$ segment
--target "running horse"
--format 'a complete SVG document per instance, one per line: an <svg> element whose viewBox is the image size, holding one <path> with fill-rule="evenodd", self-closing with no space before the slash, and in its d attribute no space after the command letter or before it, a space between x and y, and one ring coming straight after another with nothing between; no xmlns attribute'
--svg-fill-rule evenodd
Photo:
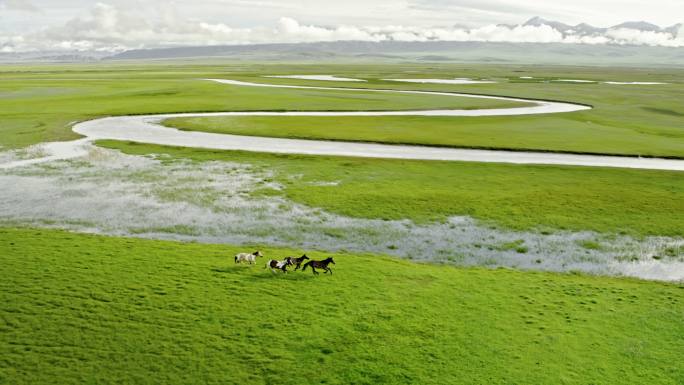
<svg viewBox="0 0 684 385"><path fill-rule="evenodd" d="M286 258L286 259L282 261L274 260L269 260L266 264L265 268L270 268L273 273L277 273L275 269L280 269L283 273L287 273L287 266L293 265L291 256Z"/></svg>
<svg viewBox="0 0 684 385"><path fill-rule="evenodd" d="M309 260L309 256L308 258L305 254L298 258L290 257L291 259L292 264L296 266L295 267L294 271L298 270L301 266L301 265L305 260Z"/></svg>
<svg viewBox="0 0 684 385"><path fill-rule="evenodd" d="M234 258L235 263L239 263L243 261L247 261L251 264L255 263L257 257L262 257L263 255L260 251L256 251L252 253L240 253L235 255Z"/></svg>
<svg viewBox="0 0 684 385"><path fill-rule="evenodd" d="M311 260L305 264L304 265L302 269L303 272L308 266L310 266L314 274L318 275L319 274L316 270L316 268L322 269L326 272L324 273L330 273L332 276L332 269L327 266L331 263L335 265L335 263L332 257L328 257L327 259L321 261Z"/></svg>

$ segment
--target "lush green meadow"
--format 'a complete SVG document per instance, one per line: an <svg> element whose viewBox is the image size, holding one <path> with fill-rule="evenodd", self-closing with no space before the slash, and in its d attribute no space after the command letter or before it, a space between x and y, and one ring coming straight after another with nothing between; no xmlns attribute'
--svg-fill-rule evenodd
<svg viewBox="0 0 684 385"><path fill-rule="evenodd" d="M282 155L169 147L112 141L99 141L99 145L137 155L164 154L172 159L188 159L200 162L218 160L251 164L254 168L272 171L277 182L284 186L284 191L263 189L256 194L284 194L289 199L346 216L387 219L411 219L420 223L444 219L456 215L468 215L492 224L516 229L567 230L592 230L609 233L625 233L633 235L661 235L684 236L684 216L675 214L684 212L684 179L681 172L578 167L538 166L453 162L395 160L295 155Z"/></svg>
<svg viewBox="0 0 684 385"><path fill-rule="evenodd" d="M201 78L226 78L269 83L467 92L570 101L594 105L594 110L574 113L513 117L452 118L436 117L313 118L309 117L265 118L190 119L173 122L188 129L258 135L425 144L429 145L670 156L678 157L684 154L684 134L681 125L682 70L563 67L468 66L452 64L339 65L175 63L130 63L69 66L2 67L0 76L0 146L15 148L43 141L62 140L78 137L69 129L73 122L98 116L166 112L256 110L385 110L438 108L493 108L510 106L510 102L436 96L385 93L243 87L215 84ZM276 171L277 178L286 186L285 193L292 200L349 216L394 219L408 218L420 222L440 220L453 215L467 215L499 225L519 229L541 228L583 230L640 235L682 235L683 222L676 213L684 211L681 173L607 169L333 158L166 149L155 146L107 144L134 153L171 152L176 156L203 160L218 159L235 160ZM419 77L445 78L454 76L493 79L499 83L471 85L405 84L380 80L384 78ZM365 79L369 82L346 83L261 77L270 74L300 74L325 73ZM647 86L546 82L557 78L605 81L662 81L670 84ZM305 181L340 182L336 185L318 186L297 179L301 174Z"/></svg>
<svg viewBox="0 0 684 385"><path fill-rule="evenodd" d="M387 110L448 108L495 108L520 106L526 103L442 96L314 90L268 89L228 86L204 80L208 78L233 77L246 70L244 66L222 66L138 64L137 65L41 67L23 68L0 67L0 146L18 148L41 142L74 139L79 136L70 130L73 123L102 116L178 112L233 111L253 110L264 111L309 110Z"/></svg>
<svg viewBox="0 0 684 385"><path fill-rule="evenodd" d="M232 254L254 248L102 237L49 230L0 229L0 336L0 384L162 383L167 384L298 384L317 383L340 384L626 384L681 384L684 380L684 321L684 286L626 279L497 270L467 269L417 264L371 255L335 255L334 275L313 276L310 272L275 275L263 268L264 258L257 266L233 265ZM301 250L264 249L267 258L301 254ZM315 259L329 255L306 251Z"/></svg>
<svg viewBox="0 0 684 385"><path fill-rule="evenodd" d="M684 157L684 132L681 126L684 110L680 101L684 95L684 71L663 69L426 64L375 64L321 65L244 63L163 63L144 63L18 67L0 67L0 146L18 148L39 142L75 138L70 129L72 122L108 115L180 112L260 110L389 110L445 108L497 108L521 105L513 102L423 95L240 87L216 84L200 80L206 78L225 78L270 83L384 89L406 89L460 92L567 101L592 105L594 110L574 113L513 117L455 118L300 118L221 118L175 121L174 125L189 129L257 135L426 144L432 145ZM467 77L494 79L496 84L461 85L409 84L380 80L386 78L417 78L439 78ZM266 78L262 75L322 73L361 78L369 81L350 83ZM558 78L604 81L656 81L670 83L663 85L630 85L551 83L545 81ZM536 79L519 79L531 75Z"/></svg>
<svg viewBox="0 0 684 385"><path fill-rule="evenodd" d="M167 120L165 124L182 130L211 132L255 136L373 142L469 148L543 151L581 153L673 157L684 157L684 130L655 133L611 125L594 124L589 121L590 111L541 118L536 116L476 117L425 117L421 116L401 117L348 117L342 118L302 117L224 117L176 118Z"/></svg>
<svg viewBox="0 0 684 385"><path fill-rule="evenodd" d="M684 384L684 289L682 285L617 278L421 264L374 255L335 254L334 275L313 276L310 272L275 275L262 267L267 258L306 254L318 260L331 255L322 251L279 249L265 245L212 245L78 234L55 230L4 227L0 235L0 384L157 384L557 384ZM468 147L684 157L684 74L682 70L432 64L379 64L319 65L245 63L161 62L58 66L0 67L0 147L14 149L41 142L78 138L71 130L73 122L109 115L219 111L470 109L515 107L524 103L438 96L365 92L238 87L207 82L208 77L271 83L460 92L566 101L594 105L591 111L538 116L475 118L410 117L354 118L257 118L181 119L168 122L183 129L256 135ZM251 195L281 195L288 200L350 217L411 220L423 224L465 214L493 227L546 232L594 230L603 234L684 236L684 173L646 170L374 159L219 151L100 140L96 145L165 161L190 160L200 170L209 160L249 164L248 170L270 173L282 190L273 189L265 180ZM495 79L497 84L465 85L401 84L381 78L464 77ZM263 78L262 75L326 74L367 79L366 84ZM657 81L671 84L647 86L546 82L557 78L605 81ZM234 265L233 254L258 248L266 254L256 266Z"/></svg>
<svg viewBox="0 0 684 385"><path fill-rule="evenodd" d="M414 144L461 147L486 148L672 157L684 157L684 131L681 125L684 109L680 101L684 96L684 70L656 70L568 67L522 67L478 66L474 68L455 65L423 66L351 67L336 73L333 67L327 72L369 80L365 83L335 84L340 87L391 89L409 89L483 94L565 101L591 105L593 110L572 113L522 116L486 117L355 117L343 118L307 117L237 117L181 118L167 121L169 125L183 129L247 135ZM383 78L451 78L459 76L492 79L498 83L470 85L412 84L384 81ZM237 74L240 80L283 84L328 85L332 82L288 79L264 79L255 74ZM626 85L595 83L570 83L548 82L558 78L598 81L657 81L669 83L661 85ZM280 74L311 73L310 67L278 69ZM534 76L536 79L520 79L521 76ZM323 66L318 73L328 69Z"/></svg>

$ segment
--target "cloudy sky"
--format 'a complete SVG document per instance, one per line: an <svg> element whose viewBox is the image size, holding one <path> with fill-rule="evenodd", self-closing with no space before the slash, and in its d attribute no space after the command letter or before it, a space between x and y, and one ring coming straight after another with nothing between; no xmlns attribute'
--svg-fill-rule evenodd
<svg viewBox="0 0 684 385"><path fill-rule="evenodd" d="M640 31L630 30L610 31L599 36L583 36L564 33L545 26L505 27L498 24L519 24L534 16L561 21L572 25L585 22L600 27L608 27L627 21L643 20L665 27L684 21L682 0L449 0L198 0L186 1L136 0L0 0L0 52L61 49L66 50L119 50L131 48L188 45L347 40L446 40L562 42L596 44L609 43L684 46L684 30L662 31Z"/></svg>

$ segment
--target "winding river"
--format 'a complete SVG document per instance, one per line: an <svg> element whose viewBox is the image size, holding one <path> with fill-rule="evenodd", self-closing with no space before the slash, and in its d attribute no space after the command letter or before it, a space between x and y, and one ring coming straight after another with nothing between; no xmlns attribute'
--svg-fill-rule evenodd
<svg viewBox="0 0 684 385"><path fill-rule="evenodd" d="M164 114L108 117L77 123L72 129L86 138L68 142L45 143L40 145L44 157L21 160L0 164L1 169L60 159L67 159L83 156L87 151L87 147L93 140L108 139L164 145L226 150L237 150L257 152L304 154L425 160L459 161L610 167L684 171L684 160L534 152L466 149L316 140L305 140L247 136L188 131L183 131L163 126L162 122L168 118L185 117L250 116L315 116L330 117L363 116L510 116L538 114L567 113L591 109L591 107L577 104L516 98L443 92L304 86L254 83L227 79L203 79L231 86L244 87L265 87L345 91L356 92L383 92L450 96L522 102L533 104L525 107L511 108L467 110L460 109L436 110L380 111L354 111L346 112L324 111L179 113Z"/></svg>

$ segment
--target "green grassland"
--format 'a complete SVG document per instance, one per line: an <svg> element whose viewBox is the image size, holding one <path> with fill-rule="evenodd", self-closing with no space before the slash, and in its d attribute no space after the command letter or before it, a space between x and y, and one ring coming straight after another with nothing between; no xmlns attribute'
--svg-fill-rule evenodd
<svg viewBox="0 0 684 385"><path fill-rule="evenodd" d="M276 276L263 268L264 257L257 266L233 265L232 254L246 250L230 246L129 239L75 234L52 230L0 229L0 384L162 383L167 384L564 384L681 384L684 380L684 322L684 286L626 279L497 270L467 269L418 264L370 255L335 255L334 275L313 276L309 271ZM299 254L303 251L265 248L266 258ZM314 259L330 255L306 251Z"/></svg>
<svg viewBox="0 0 684 385"><path fill-rule="evenodd" d="M593 105L594 110L574 113L514 117L452 118L433 117L397 118L302 118L221 118L175 121L174 125L189 129L258 135L425 144L464 147L517 149L684 157L684 131L681 125L684 110L680 101L684 95L684 70L655 69L434 64L375 64L321 65L244 63L162 63L17 67L3 66L0 73L0 146L16 148L39 142L75 138L70 129L71 122L109 115L180 112L259 110L389 110L443 108L497 108L523 105L512 102L422 95L240 87L216 84L199 80L205 78L223 78L272 83L383 89L448 91L567 101ZM461 85L405 84L380 80L384 78L446 77L494 78L498 84ZM265 78L261 75L322 73L368 79L366 83L351 83ZM671 84L651 86L593 84L547 83L542 81L559 78L611 81L659 81ZM519 78L533 75L533 80Z"/></svg>
<svg viewBox="0 0 684 385"><path fill-rule="evenodd" d="M353 117L338 118L312 117L233 117L183 118L168 120L168 124L181 129L262 136L379 142L478 148L487 148L670 157L684 158L683 104L679 101L684 97L684 70L651 70L570 67L516 67L478 66L474 68L454 65L434 65L430 66L388 66L382 69L357 67L347 68L334 74L367 79L367 83L335 84L341 87L361 87L385 89L408 89L472 93L564 101L593 105L593 110L560 114L493 117ZM384 78L452 78L456 76L493 79L499 83L471 85L406 84L380 80ZM634 85L555 83L546 81L560 78L600 81L657 81L671 83L662 85ZM238 74L241 80L282 84L321 85L332 82L287 79L264 79L255 74ZM297 71L293 68L278 70L280 74L307 73L312 70L304 67ZM534 76L536 79L520 79L520 76Z"/></svg>
<svg viewBox="0 0 684 385"><path fill-rule="evenodd" d="M112 141L99 141L98 145L137 155L165 154L173 159L191 159L199 162L218 160L251 164L254 168L272 171L277 182L284 186L284 191L262 190L261 194L283 194L291 200L347 216L386 219L411 219L419 223L444 219L456 215L467 215L497 225L515 229L588 230L610 233L625 233L636 236L649 235L684 236L684 216L675 214L684 212L684 179L681 172L600 168L395 160L297 155L282 155L169 147ZM316 183L322 181L336 184Z"/></svg>
<svg viewBox="0 0 684 385"><path fill-rule="evenodd" d="M541 118L536 116L494 117L424 117L420 116L400 117L349 117L341 118L303 117L225 117L177 118L165 120L166 125L184 130L256 136L372 142L396 144L408 144L468 148L545 151L578 153L674 157L684 157L684 128L671 136L661 132L657 134L608 125L594 124L588 121L590 113L581 112Z"/></svg>
<svg viewBox="0 0 684 385"><path fill-rule="evenodd" d="M168 63L170 62L87 66L38 66L26 68L5 66L0 69L0 146L16 148L39 142L77 138L69 126L75 121L106 115L199 111L263 110L385 110L437 108L494 108L512 106L509 102L438 96L362 92L235 87L198 80L205 78L225 78L272 83L466 92L570 101L595 105L595 109L585 112L521 117L445 118L401 117L324 119L292 117L275 121L269 118L185 121L195 129L246 134L428 144L432 145L673 156L684 154L681 122L682 70L636 69L430 64L398 64L302 65ZM676 213L684 211L682 173L610 169L336 158L172 149L155 146L107 143L131 153L167 152L182 158L237 160L275 171L288 199L348 216L391 219L409 218L417 222L440 220L453 215L469 215L496 225L517 229L541 228L583 230L640 235L682 235L683 221ZM500 83L475 85L400 84L379 80L383 78L414 77L444 78L456 76L495 79ZM536 80L522 80L519 76L534 76L540 79L567 78L619 81L660 81L672 84L653 86L541 83ZM263 78L264 74L300 74L325 73L368 79L368 83L349 83ZM316 186L305 182L316 180L339 182L336 186Z"/></svg>
<svg viewBox="0 0 684 385"><path fill-rule="evenodd" d="M74 139L78 137L70 128L74 122L105 116L116 115L185 112L263 110L272 111L297 110L387 110L463 108L467 109L512 107L526 105L525 103L443 96L314 90L264 89L249 87L227 86L203 80L214 77L230 77L243 71L240 66L229 66L155 65L151 64L146 66L38 67L27 69L0 67L0 147L18 148L41 142Z"/></svg>
<svg viewBox="0 0 684 385"><path fill-rule="evenodd" d="M50 230L0 228L0 384L164 383L307 384L684 384L684 285L615 278L418 264L376 255L335 254L334 275L313 276L310 272L275 275L262 267L267 259L306 252L258 245L244 247L107 237ZM375 110L512 107L510 102L421 95L235 87L198 80L213 77L273 83L466 92L570 101L595 105L595 110L568 114L507 118L400 118L272 119L189 120L173 123L187 128L244 134L455 146L683 157L682 70L432 64L328 65L164 62L160 63L0 67L0 147L19 148L40 142L77 138L70 128L73 122L107 115L240 110ZM412 220L420 224L456 215L468 215L494 226L530 230L592 230L612 234L684 236L684 180L681 173L643 170L394 160L216 151L99 140L98 145L137 155L164 154L161 161L231 161L269 172L284 190L260 189L253 194L281 195L295 202L354 217ZM389 83L378 79L396 77L467 77L496 79L500 84L464 86ZM661 81L673 84L660 86L543 83L521 80L520 76L621 81ZM369 83L341 83L261 78L265 75L308 73L365 78ZM257 266L234 265L232 255L258 247L267 255ZM306 250L317 260L331 254Z"/></svg>

